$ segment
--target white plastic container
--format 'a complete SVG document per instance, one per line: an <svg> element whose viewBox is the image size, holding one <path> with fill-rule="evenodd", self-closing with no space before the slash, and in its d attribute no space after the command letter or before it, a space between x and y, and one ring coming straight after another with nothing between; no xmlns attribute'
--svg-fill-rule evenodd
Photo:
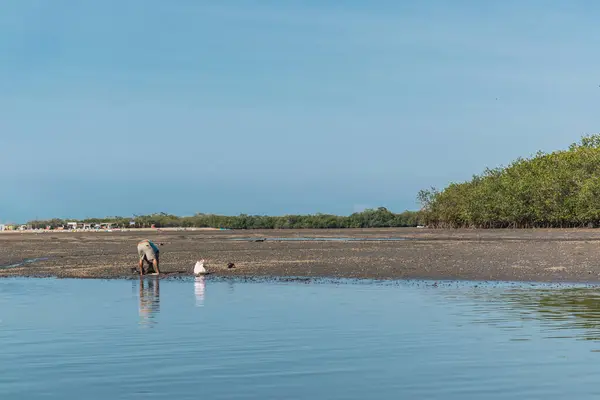
<svg viewBox="0 0 600 400"><path fill-rule="evenodd" d="M194 274L197 275L203 275L207 273L207 272L204 266L204 260L200 260L196 262L194 269Z"/></svg>

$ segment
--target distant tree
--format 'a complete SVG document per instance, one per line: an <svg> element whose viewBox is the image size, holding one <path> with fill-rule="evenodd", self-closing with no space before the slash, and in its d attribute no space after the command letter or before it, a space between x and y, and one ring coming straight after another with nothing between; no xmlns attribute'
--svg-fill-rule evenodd
<svg viewBox="0 0 600 400"><path fill-rule="evenodd" d="M474 176L470 181L459 183L450 183L443 191L425 190L420 191L416 198L422 203L421 219L431 226L444 227L467 227L490 228L517 227L573 227L593 225L598 227L600 220L600 135L583 136L579 143L571 144L568 151L558 151L548 154L540 152L528 159L518 158L506 167L485 170L483 174Z"/></svg>
<svg viewBox="0 0 600 400"><path fill-rule="evenodd" d="M241 229L305 229L348 228L393 227L402 227L417 226L419 219L419 213L412 211L406 211L400 214L393 213L384 207L376 209L369 209L359 213L355 213L349 216L339 216L327 214L274 216L240 214L236 216L229 216L199 213L192 216L180 217L162 212L148 215L134 215L135 227L149 227L153 225L158 228L165 227L203 227ZM110 223L122 227L129 227L130 218L116 217L107 217L105 218L91 218L84 220L70 220L68 221L91 223ZM48 221L31 221L41 226L55 220Z"/></svg>

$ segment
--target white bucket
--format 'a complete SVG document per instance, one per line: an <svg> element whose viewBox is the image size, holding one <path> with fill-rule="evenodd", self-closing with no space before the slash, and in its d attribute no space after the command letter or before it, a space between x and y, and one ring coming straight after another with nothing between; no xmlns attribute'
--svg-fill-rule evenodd
<svg viewBox="0 0 600 400"><path fill-rule="evenodd" d="M207 272L204 266L204 260L199 260L201 261L197 261L194 267L194 274L197 275L203 275Z"/></svg>

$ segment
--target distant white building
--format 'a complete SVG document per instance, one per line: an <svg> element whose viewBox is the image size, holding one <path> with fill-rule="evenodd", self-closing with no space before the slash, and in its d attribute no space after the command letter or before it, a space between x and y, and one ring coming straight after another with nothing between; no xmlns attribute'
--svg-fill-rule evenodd
<svg viewBox="0 0 600 400"><path fill-rule="evenodd" d="M6 225L4 224L0 224L0 232L3 231L7 230L6 229Z"/></svg>

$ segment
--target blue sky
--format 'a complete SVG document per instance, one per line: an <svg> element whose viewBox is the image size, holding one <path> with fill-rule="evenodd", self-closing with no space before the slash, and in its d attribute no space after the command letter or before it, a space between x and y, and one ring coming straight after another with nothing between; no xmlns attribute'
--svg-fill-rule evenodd
<svg viewBox="0 0 600 400"><path fill-rule="evenodd" d="M269 214L329 212L347 214L365 207L385 206L395 211L418 208L415 199L418 189L469 179L473 174L538 151L565 148L582 135L600 130L600 87L599 56L600 28L594 18L600 7L594 1L356 1L268 1L136 0L70 1L22 0L2 3L0 21L0 221L53 217L78 217L160 212L191 214L197 212Z"/></svg>

